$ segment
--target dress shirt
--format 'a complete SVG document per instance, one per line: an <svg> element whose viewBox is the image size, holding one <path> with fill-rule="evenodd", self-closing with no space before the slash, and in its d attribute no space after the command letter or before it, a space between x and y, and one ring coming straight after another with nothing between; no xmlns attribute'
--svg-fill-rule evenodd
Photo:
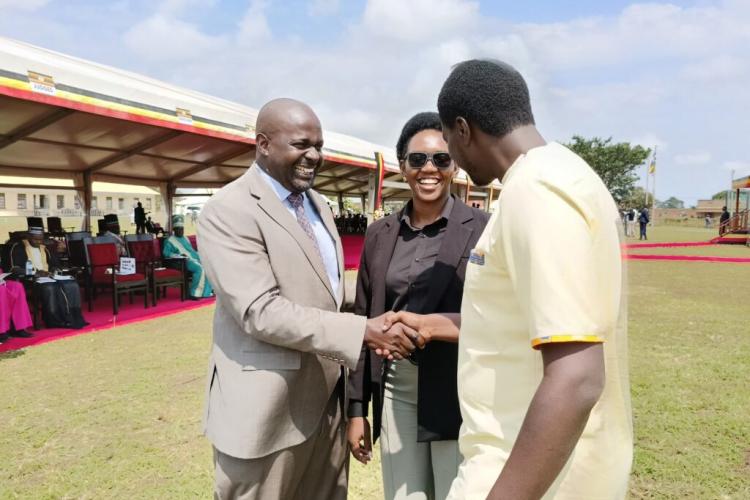
<svg viewBox="0 0 750 500"><path fill-rule="evenodd" d="M337 293L340 281L338 265L338 261L334 239L325 226L315 206L306 191L303 195L304 200L303 204L305 212L315 235L330 284L334 293ZM255 164L254 168L258 168L262 176L277 195L292 216L296 219L295 209L287 199L291 192L270 175L259 165Z"/></svg>

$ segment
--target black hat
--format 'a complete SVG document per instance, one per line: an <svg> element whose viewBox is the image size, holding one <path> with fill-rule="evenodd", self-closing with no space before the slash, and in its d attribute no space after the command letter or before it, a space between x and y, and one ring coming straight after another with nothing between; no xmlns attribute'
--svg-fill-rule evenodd
<svg viewBox="0 0 750 500"><path fill-rule="evenodd" d="M119 225L119 222L117 214L105 214L104 217L104 224L107 226Z"/></svg>

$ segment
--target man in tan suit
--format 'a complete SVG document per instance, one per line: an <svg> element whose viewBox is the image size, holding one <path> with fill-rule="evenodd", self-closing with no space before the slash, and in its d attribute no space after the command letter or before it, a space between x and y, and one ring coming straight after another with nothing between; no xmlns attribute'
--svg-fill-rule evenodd
<svg viewBox="0 0 750 500"><path fill-rule="evenodd" d="M256 123L257 161L242 177L218 191L206 205L198 223L199 244L208 278L215 286L217 299L213 327L213 341L208 378L205 431L214 448L215 499L346 499L348 457L342 413L346 368L356 368L362 344L405 358L420 338L400 327L384 332L382 318L369 319L339 312L344 299L343 252L331 212L322 197L311 189L315 174L322 163L323 136L319 119L307 105L290 99L276 99L261 108Z"/></svg>

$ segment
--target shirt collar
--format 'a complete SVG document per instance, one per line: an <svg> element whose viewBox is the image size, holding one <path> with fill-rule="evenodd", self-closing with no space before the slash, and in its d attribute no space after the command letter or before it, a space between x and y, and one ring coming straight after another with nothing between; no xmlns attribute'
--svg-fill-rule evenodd
<svg viewBox="0 0 750 500"><path fill-rule="evenodd" d="M449 218L454 205L454 199L452 195L450 195L445 203L440 217L436 221L424 227L428 227L432 225L443 221L447 221ZM413 204L412 200L409 200L403 210L400 219L400 221L407 224L411 228L415 230L420 230L414 227L411 222L411 213L413 208Z"/></svg>
<svg viewBox="0 0 750 500"><path fill-rule="evenodd" d="M262 176L277 195L282 202L287 200L288 197L292 192L286 188L278 181L274 178L262 167L256 163L255 165L259 170ZM304 196L307 195L304 193L300 193Z"/></svg>

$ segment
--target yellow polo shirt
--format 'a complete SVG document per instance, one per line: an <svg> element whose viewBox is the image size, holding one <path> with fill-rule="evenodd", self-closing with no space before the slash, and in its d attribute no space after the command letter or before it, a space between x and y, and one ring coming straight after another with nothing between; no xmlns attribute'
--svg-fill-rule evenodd
<svg viewBox="0 0 750 500"><path fill-rule="evenodd" d="M503 178L503 188L493 214L467 265L459 346L458 387L463 423L459 440L464 459L448 499L484 499L505 464L543 374L543 362L538 347L548 342L604 342L606 386L569 461L544 498L585 500L625 498L632 459L632 425L627 362L627 343L623 285L624 272L620 249L621 219L612 197L599 177L582 159L560 144L550 143L519 157Z"/></svg>

